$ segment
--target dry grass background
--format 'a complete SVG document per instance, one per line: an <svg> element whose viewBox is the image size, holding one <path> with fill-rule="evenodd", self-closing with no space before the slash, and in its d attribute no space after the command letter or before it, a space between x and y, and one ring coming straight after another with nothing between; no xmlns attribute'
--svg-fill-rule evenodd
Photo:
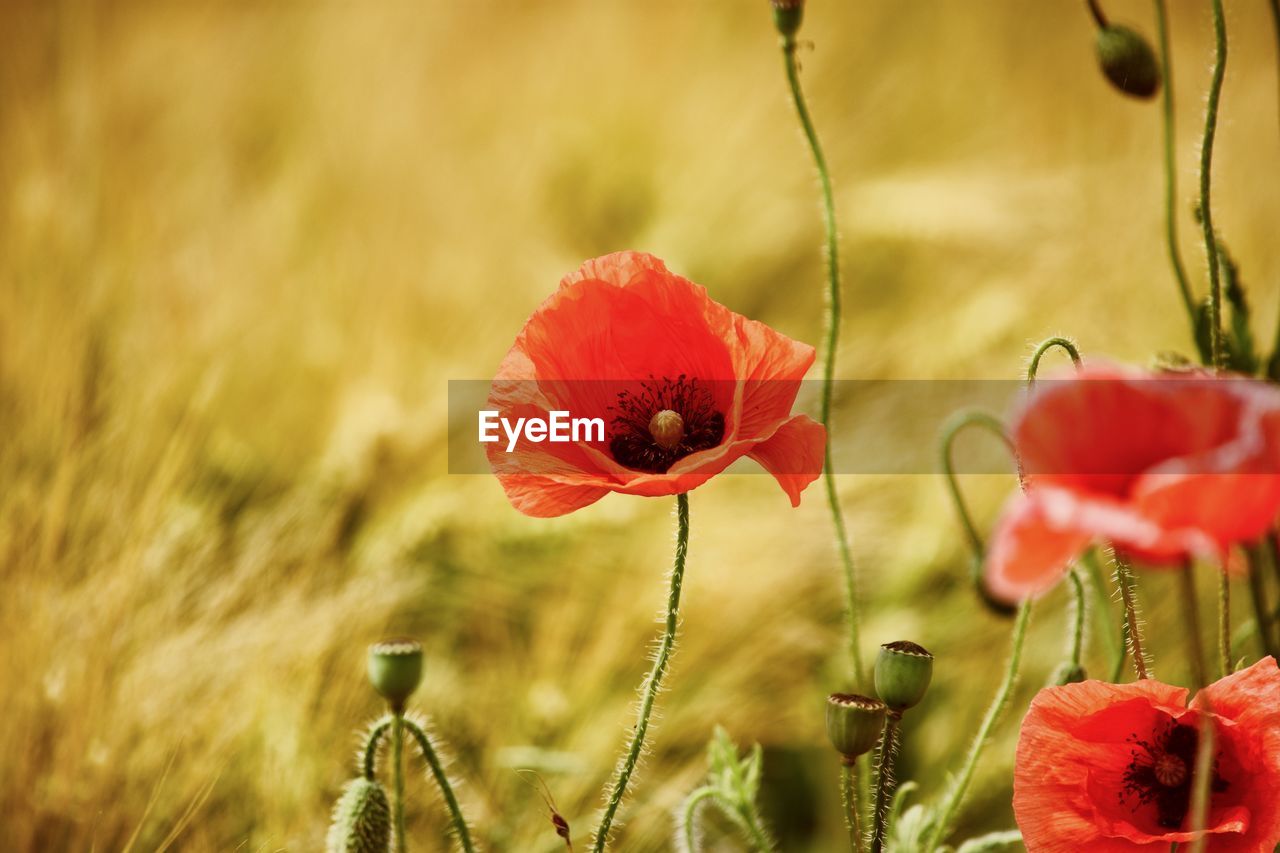
<svg viewBox="0 0 1280 853"><path fill-rule="evenodd" d="M765 0L391 3L81 2L5 3L0 30L0 781L0 846L5 850L313 850L320 846L330 804L350 771L351 729L378 710L362 676L365 645L390 631L422 637L430 660L419 702L451 745L463 800L487 849L554 851L557 843L535 794L512 769L538 767L583 841L627 727L670 556L669 502L613 497L563 520L529 520L513 512L490 477L446 475L446 380L489 376L526 315L581 258L628 246L654 251L735 309L811 342L819 337L821 275L815 185L786 97ZM1144 361L1154 349L1189 348L1159 235L1158 108L1114 96L1093 67L1090 23L1081 3L811 2L803 74L837 182L847 274L843 377L1016 377L1033 339L1066 331L1088 352ZM672 807L703 771L702 748L714 723L767 748L766 810L788 850L839 849L836 767L821 735L821 697L840 684L840 580L818 490L795 512L767 477L727 477L696 491L683 634L653 751L626 810L619 850L666 850ZM937 477L844 477L841 484L865 584L867 645L911 637L937 653L937 684L909 727L903 770L933 796L968 740L997 679L1008 626L978 610L962 582L964 546ZM1220 138L1216 217L1253 288L1262 339L1270 340L1280 278L1280 148L1272 26L1263 1L1229 4L1233 45ZM1057 595L1037 615L1022 691L972 795L963 830L1009 827L1011 736L1027 697L1059 659L1064 609ZM1173 0L1182 189L1190 190L1210 48L1209 3ZM442 817L426 784L413 782L412 833L417 849L444 849ZM1161 577L1146 590L1156 650L1179 648ZM1149 2L1112 0L1111 15L1152 33ZM970 483L987 519L1009 482L990 476ZM1187 215L1183 234L1197 280L1204 266Z"/></svg>

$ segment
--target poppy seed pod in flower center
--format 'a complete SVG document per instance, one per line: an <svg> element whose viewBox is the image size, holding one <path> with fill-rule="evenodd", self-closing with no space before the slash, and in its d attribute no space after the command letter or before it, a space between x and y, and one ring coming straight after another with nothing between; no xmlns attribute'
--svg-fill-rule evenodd
<svg viewBox="0 0 1280 853"><path fill-rule="evenodd" d="M917 644L906 640L882 645L875 663L875 683L877 692L884 703L893 711L901 711L916 706L925 694L931 681L933 658L929 652Z"/></svg>
<svg viewBox="0 0 1280 853"><path fill-rule="evenodd" d="M371 646L369 650L368 671L370 682L378 693L386 699L393 709L402 709L405 702L417 688L421 680L423 661L422 645L413 639L392 639L382 641Z"/></svg>
<svg viewBox="0 0 1280 853"><path fill-rule="evenodd" d="M828 736L834 748L849 762L870 751L879 740L887 712L887 708L884 702L861 695L836 693L828 697L826 708L826 725Z"/></svg>

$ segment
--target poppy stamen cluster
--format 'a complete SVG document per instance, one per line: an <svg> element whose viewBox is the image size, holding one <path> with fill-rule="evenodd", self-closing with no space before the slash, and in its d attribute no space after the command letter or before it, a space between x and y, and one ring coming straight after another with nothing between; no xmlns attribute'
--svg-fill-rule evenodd
<svg viewBox="0 0 1280 853"><path fill-rule="evenodd" d="M718 446L725 436L725 417L717 408L714 396L703 384L682 374L674 378L651 379L641 383L638 391L625 390L618 393L611 424L610 451L615 460L628 468L655 473L664 473L678 460L693 453Z"/></svg>
<svg viewBox="0 0 1280 853"><path fill-rule="evenodd" d="M1132 758L1125 770L1119 799L1135 813L1154 802L1158 826L1168 829L1181 829L1189 810L1193 786L1191 769L1194 765L1199 741L1199 733L1193 725L1171 722L1151 741L1132 734L1130 740L1137 747L1131 751ZM1212 793L1222 793L1228 789L1228 783L1217 774L1216 761L1211 787Z"/></svg>

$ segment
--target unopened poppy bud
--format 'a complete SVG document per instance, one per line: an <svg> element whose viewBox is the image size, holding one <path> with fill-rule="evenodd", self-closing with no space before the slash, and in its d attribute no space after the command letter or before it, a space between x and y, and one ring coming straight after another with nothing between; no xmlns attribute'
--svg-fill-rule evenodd
<svg viewBox="0 0 1280 853"><path fill-rule="evenodd" d="M1123 93L1140 98L1150 98L1158 91L1161 75L1159 64L1151 47L1141 35L1129 28L1117 25L1109 25L1098 29L1095 46L1100 67L1113 86Z"/></svg>
<svg viewBox="0 0 1280 853"><path fill-rule="evenodd" d="M923 697L931 681L933 662L933 657L927 650L917 644L906 640L882 645L875 663L875 686L880 699L892 710L901 711L915 706Z"/></svg>
<svg viewBox="0 0 1280 853"><path fill-rule="evenodd" d="M826 725L828 736L834 748L849 762L873 749L880 737L887 711L885 703L868 697L855 694L837 694L828 696L826 708Z"/></svg>
<svg viewBox="0 0 1280 853"><path fill-rule="evenodd" d="M372 645L369 650L368 669L369 679L375 690L387 700L394 710L402 710L405 702L418 686L422 676L423 652L421 644L411 639L389 639Z"/></svg>
<svg viewBox="0 0 1280 853"><path fill-rule="evenodd" d="M775 25L779 33L786 38L792 37L799 30L803 16L804 0L771 0Z"/></svg>
<svg viewBox="0 0 1280 853"><path fill-rule="evenodd" d="M335 806L326 845L327 853L385 853L390 849L391 827L391 813L386 792L378 782L364 778L358 778L348 783Z"/></svg>
<svg viewBox="0 0 1280 853"><path fill-rule="evenodd" d="M1051 677L1050 683L1054 685L1061 686L1068 684L1079 683L1087 680L1087 674L1083 666L1067 662L1058 666Z"/></svg>

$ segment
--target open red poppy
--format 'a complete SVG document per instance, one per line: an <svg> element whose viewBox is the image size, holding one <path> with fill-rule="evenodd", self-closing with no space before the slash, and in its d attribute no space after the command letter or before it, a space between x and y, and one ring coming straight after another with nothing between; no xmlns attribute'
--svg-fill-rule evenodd
<svg viewBox="0 0 1280 853"><path fill-rule="evenodd" d="M1037 694L1023 722L1017 750L1013 805L1025 846L1032 853L1167 851L1173 842L1185 843L1208 835L1207 849L1216 853L1271 853L1280 838L1280 672L1273 657L1209 685L1187 708L1187 690L1148 680L1121 685L1092 681L1043 689ZM1193 832L1188 829L1194 765L1204 704L1214 727L1216 752L1206 828Z"/></svg>
<svg viewBox="0 0 1280 853"><path fill-rule="evenodd" d="M490 391L489 406L505 417L546 417L553 411L569 412L575 418L600 418L607 426L604 440L560 442L519 440L511 452L496 443L487 446L489 462L514 507L531 516L557 516L588 505L611 491L648 496L679 494L697 487L745 455L771 472L796 506L804 488L822 473L826 431L810 417L790 413L801 381L814 359L814 349L712 301L704 288L668 271L659 258L636 252L621 252L591 260L561 281L560 286L529 318L501 365Z"/></svg>
<svg viewBox="0 0 1280 853"><path fill-rule="evenodd" d="M984 576L995 596L1012 601L1042 592L1057 582L1072 559L1093 541L1106 541L1147 563L1170 563L1198 553L1220 558L1229 545L1260 538L1280 513L1280 390L1256 380L1204 373L1172 374L1092 365L1069 379L1040 381L1014 419L1011 433L1024 475L1025 496L1015 497L993 534Z"/></svg>

